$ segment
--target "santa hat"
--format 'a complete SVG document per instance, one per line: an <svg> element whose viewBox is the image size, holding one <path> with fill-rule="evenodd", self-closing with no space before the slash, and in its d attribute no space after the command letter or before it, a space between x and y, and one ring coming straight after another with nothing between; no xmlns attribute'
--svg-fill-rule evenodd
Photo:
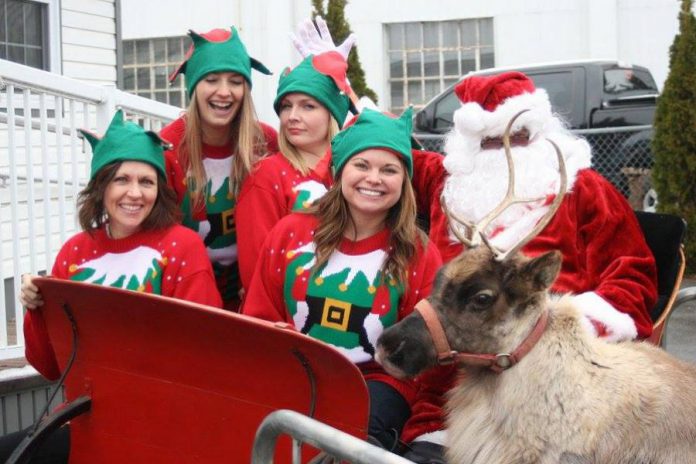
<svg viewBox="0 0 696 464"><path fill-rule="evenodd" d="M461 81L454 89L463 106L454 113L455 128L465 136L473 136L478 140L484 137L498 137L502 135L508 123L514 115L523 110L529 110L517 119L512 129L513 133L523 127L527 128L532 136L543 128L546 123L553 119L549 97L543 89L536 89L532 80L521 72L507 72L490 76L471 76Z"/></svg>
<svg viewBox="0 0 696 464"><path fill-rule="evenodd" d="M312 97L325 106L337 122L340 128L343 123L350 106L350 101L347 95L350 89L346 76L348 64L338 52L331 51L321 54L308 56L294 69L286 68L280 76L277 93L273 106L277 114L280 114L281 103L284 96L291 93L302 93Z"/></svg>
<svg viewBox="0 0 696 464"><path fill-rule="evenodd" d="M122 110L117 110L107 130L102 138L85 130L79 129L86 140L90 143L93 153L91 164L90 181L104 167L115 162L136 161L147 163L154 167L166 179L165 159L163 154L164 148L171 148L170 144L159 137L157 133L150 131L146 131L140 126L124 119Z"/></svg>
<svg viewBox="0 0 696 464"><path fill-rule="evenodd" d="M218 72L235 72L243 76L251 87L251 67L267 75L272 74L262 63L249 56L245 47L241 40L235 26L230 29L214 29L208 32L199 34L190 29L189 34L193 43L187 52L184 60L168 79L172 82L180 74L185 74L187 91L190 98L197 83L209 73Z"/></svg>

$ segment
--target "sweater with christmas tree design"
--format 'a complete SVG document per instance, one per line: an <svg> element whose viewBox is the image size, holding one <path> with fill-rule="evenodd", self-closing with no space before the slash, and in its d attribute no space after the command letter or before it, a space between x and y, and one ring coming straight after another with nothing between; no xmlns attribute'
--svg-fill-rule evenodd
<svg viewBox="0 0 696 464"><path fill-rule="evenodd" d="M110 239L103 227L90 233L84 232L78 233L66 242L58 253L52 271L52 277L151 293L221 308L222 302L216 287L213 272L200 239L193 231L180 225L176 225L166 229L150 231L142 231L122 239ZM24 333L26 341L26 358L43 376L51 380L57 379L60 374L40 310L32 310L25 312Z"/></svg>
<svg viewBox="0 0 696 464"><path fill-rule="evenodd" d="M198 233L203 240L216 277L218 288L226 306L231 309L236 306L240 286L237 262L237 239L235 215L236 198L230 187L230 176L236 148L233 143L223 146L203 145L203 164L207 181L204 206L195 208L188 189L186 175L189 167L182 164L184 159L179 151L185 132L185 117L183 116L161 129L161 137L173 144L173 148L165 152L165 158L168 180L175 190L184 215L182 224ZM277 135L274 129L259 122L266 141L266 150L257 154L260 158L270 151L277 151Z"/></svg>
<svg viewBox="0 0 696 464"><path fill-rule="evenodd" d="M332 183L332 179L329 166L330 156L324 156L317 166L306 175L294 167L282 153L278 152L258 162L251 175L245 180L238 199L236 210L239 268L243 288L248 289L261 248L270 231L281 218L293 212L306 209L325 194Z"/></svg>
<svg viewBox="0 0 696 464"><path fill-rule="evenodd" d="M385 229L370 237L358 241L344 240L321 269L312 271L316 260L313 236L318 223L314 215L295 213L284 217L273 229L262 247L256 269L246 296L243 309L244 314L271 321L287 322L301 332L330 344L359 366L367 380L378 380L393 386L410 403L415 394L415 384L410 381L402 381L389 376L374 360L376 340L383 331L411 313L417 301L429 295L435 274L441 263L439 253L433 245L418 243L416 254L409 265L407 287L381 271L389 246L390 231Z"/></svg>

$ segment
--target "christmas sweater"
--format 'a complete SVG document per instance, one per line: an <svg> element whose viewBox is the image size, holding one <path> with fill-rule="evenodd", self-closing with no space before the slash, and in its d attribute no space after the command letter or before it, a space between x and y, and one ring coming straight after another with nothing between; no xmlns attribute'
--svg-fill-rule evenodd
<svg viewBox="0 0 696 464"><path fill-rule="evenodd" d="M575 182L550 223L522 249L529 256L536 256L555 249L562 251L563 259L561 271L551 290L557 293L571 293L578 295L575 300L581 312L601 326L599 335L612 339L648 338L652 331L652 323L648 311L655 303L657 295L655 262L629 204L609 182L590 168L578 172ZM442 408L446 391L455 383L456 369L448 366L434 369L419 380L421 387L413 408L413 413L404 430L404 438L407 442L425 433L433 432L443 428ZM431 211L431 233L441 237L437 242L445 260L449 260L463 250L461 244L450 241L447 219L438 203L434 201Z"/></svg>
<svg viewBox="0 0 696 464"><path fill-rule="evenodd" d="M185 117L182 116L162 129L160 136L173 144L173 148L165 152L165 158L168 180L176 192L183 214L183 225L197 232L203 240L215 274L219 291L227 307L234 307L238 298L239 280L237 261L237 239L235 215L236 198L230 187L230 175L233 163L235 149L234 144L223 146L203 145L203 164L207 179L206 192L204 207L194 208L187 184L186 174L189 166L182 166L182 157L179 150L185 131ZM260 122L267 145L267 150L257 155L261 157L271 150L277 151L277 135L274 129Z"/></svg>
<svg viewBox="0 0 696 464"><path fill-rule="evenodd" d="M418 244L417 253L408 269L408 283L406 287L390 276L384 276L381 270L389 244L389 230L384 230L368 238L354 242L345 238L321 269L311 271L315 261L315 246L312 238L317 225L317 218L311 215L297 213L286 216L272 230L261 250L258 263L244 302L243 314L271 321L281 321L293 325L298 331L332 345L358 366L368 380L378 380L393 386L410 403L415 393L413 382L398 380L388 375L373 359L377 339L384 329L394 324L411 313L416 302L429 294L435 274L442 262L435 246Z"/></svg>
<svg viewBox="0 0 696 464"><path fill-rule="evenodd" d="M210 263L206 258L204 248L198 236L184 226L176 225L166 229L139 232L122 239L108 239L104 226L91 234L84 232L78 233L67 241L58 253L52 271L52 276L57 278L102 285L165 296L217 307L222 307L222 301L217 291ZM26 345L26 358L43 376L51 380L57 379L60 374L40 310L30 310L25 313L24 330Z"/></svg>
<svg viewBox="0 0 696 464"><path fill-rule="evenodd" d="M293 212L305 210L325 194L332 183L331 174L328 165L329 156L325 156L314 169L305 175L295 168L282 153L278 152L259 162L244 182L237 202L236 211L239 269L243 288L248 289L261 248L269 232L281 218Z"/></svg>

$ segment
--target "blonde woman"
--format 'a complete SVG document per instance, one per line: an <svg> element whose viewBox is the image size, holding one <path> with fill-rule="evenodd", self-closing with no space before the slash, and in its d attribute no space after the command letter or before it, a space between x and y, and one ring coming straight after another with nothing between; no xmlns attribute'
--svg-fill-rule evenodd
<svg viewBox="0 0 696 464"><path fill-rule="evenodd" d="M175 147L166 153L168 177L176 192L184 215L182 224L198 232L204 242L216 276L217 284L227 309L237 310L239 305L239 280L237 262L237 239L234 215L236 199L243 180L250 172L254 163L268 152L277 150L276 133L272 128L257 121L251 94L251 67L265 74L271 74L262 64L249 56L236 30L216 29L203 34L189 33L193 42L182 65L169 77L171 81L179 74L184 74L190 102L186 114L161 130L162 137L172 142Z"/></svg>
<svg viewBox="0 0 696 464"><path fill-rule="evenodd" d="M243 287L248 288L261 246L269 232L280 219L291 212L306 209L325 193L332 182L328 166L327 158L322 161L329 149L331 140L345 119L349 108L349 98L343 90L347 88L346 75L347 64L340 53L330 52L306 57L295 69L286 69L280 77L274 108L280 119L280 128L278 140L280 150L258 163L244 183L238 201L236 212L238 236L239 270Z"/></svg>

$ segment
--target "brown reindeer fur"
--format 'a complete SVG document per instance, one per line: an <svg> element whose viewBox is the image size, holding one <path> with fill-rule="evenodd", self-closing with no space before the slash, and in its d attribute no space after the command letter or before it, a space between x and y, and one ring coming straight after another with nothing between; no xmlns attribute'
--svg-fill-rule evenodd
<svg viewBox="0 0 696 464"><path fill-rule="evenodd" d="M530 261L518 256L497 263L484 247L460 255L442 269L430 299L454 350L473 353L512 352L528 334L546 307L550 312L548 327L536 345L518 364L499 374L484 368L462 366L460 380L448 397L448 462L455 464L647 464L696 463L696 367L676 359L657 347L637 342L610 344L587 334L580 324L580 315L569 296L551 300L546 293L560 266L560 255L551 253ZM419 344L430 341L412 331ZM390 362L387 348L379 357ZM390 328L398 335L399 325Z"/></svg>

